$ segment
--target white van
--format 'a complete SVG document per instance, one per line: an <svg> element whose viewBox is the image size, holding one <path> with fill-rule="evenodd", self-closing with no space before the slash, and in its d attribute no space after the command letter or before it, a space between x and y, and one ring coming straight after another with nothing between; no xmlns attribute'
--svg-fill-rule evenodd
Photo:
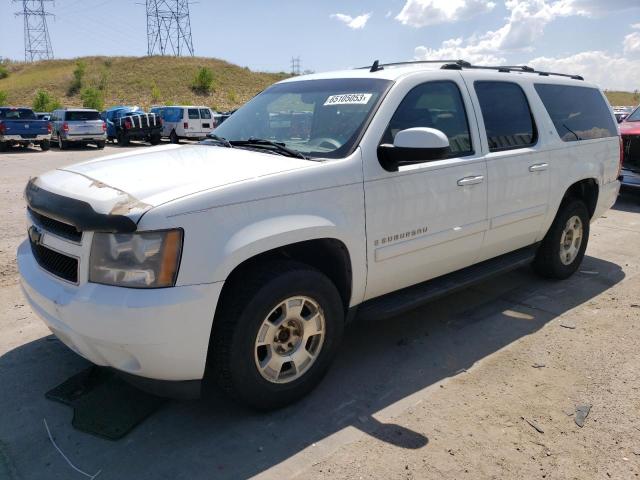
<svg viewBox="0 0 640 480"><path fill-rule="evenodd" d="M215 128L213 118L216 112L205 106L165 106L165 107L153 107L150 112L155 113L160 115L163 121L163 131L162 136L170 139L171 143L179 143L180 139L191 139L196 140L204 138Z"/></svg>

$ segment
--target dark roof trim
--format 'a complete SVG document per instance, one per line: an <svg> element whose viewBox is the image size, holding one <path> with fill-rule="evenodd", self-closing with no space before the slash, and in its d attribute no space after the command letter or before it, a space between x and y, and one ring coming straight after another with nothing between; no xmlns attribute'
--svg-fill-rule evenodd
<svg viewBox="0 0 640 480"><path fill-rule="evenodd" d="M74 226L79 231L90 231L116 233L127 233L134 232L137 228L136 223L128 216L97 213L88 202L56 194L42 189L30 179L25 190L25 199L30 208L40 214Z"/></svg>

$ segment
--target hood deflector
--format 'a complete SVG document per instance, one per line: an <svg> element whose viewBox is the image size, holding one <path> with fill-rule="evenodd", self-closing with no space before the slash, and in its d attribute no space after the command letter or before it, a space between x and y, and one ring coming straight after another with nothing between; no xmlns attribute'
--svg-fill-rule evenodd
<svg viewBox="0 0 640 480"><path fill-rule="evenodd" d="M34 182L35 178L28 181L25 191L25 199L30 208L40 214L74 226L79 231L90 231L114 233L128 233L136 231L137 227L136 223L126 215L106 214L96 212L88 202L67 197L50 192L39 187Z"/></svg>

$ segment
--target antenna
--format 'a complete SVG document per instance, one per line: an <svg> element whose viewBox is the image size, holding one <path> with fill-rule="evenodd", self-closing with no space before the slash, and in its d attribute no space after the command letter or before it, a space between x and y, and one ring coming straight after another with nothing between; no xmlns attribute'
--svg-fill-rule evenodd
<svg viewBox="0 0 640 480"><path fill-rule="evenodd" d="M167 55L180 56L187 55L194 56L194 49L192 40L189 7L189 0L146 0L148 51L148 56L157 55Z"/></svg>
<svg viewBox="0 0 640 480"><path fill-rule="evenodd" d="M292 57L291 60L291 74L295 76L297 76L301 74L301 60L299 56L297 57Z"/></svg>
<svg viewBox="0 0 640 480"><path fill-rule="evenodd" d="M16 12L15 16L24 16L24 28L25 62L31 62L39 60L49 60L54 58L49 34L47 24L47 16L53 16L45 10L45 1L49 2L54 0L13 0L14 3L22 3L22 11Z"/></svg>

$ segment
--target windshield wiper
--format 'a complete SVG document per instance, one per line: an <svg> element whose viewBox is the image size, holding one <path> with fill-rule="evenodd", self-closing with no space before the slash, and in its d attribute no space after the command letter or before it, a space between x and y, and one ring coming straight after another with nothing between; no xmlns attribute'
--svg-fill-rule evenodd
<svg viewBox="0 0 640 480"><path fill-rule="evenodd" d="M233 145L226 139L215 134L211 133L207 135L207 138L212 140L228 148L233 148Z"/></svg>
<svg viewBox="0 0 640 480"><path fill-rule="evenodd" d="M287 148L285 143L271 141L269 140L251 137L247 140L232 140L228 142L233 146L245 146L268 147L272 147L278 152L287 156L308 160L309 158L300 152L293 149Z"/></svg>

